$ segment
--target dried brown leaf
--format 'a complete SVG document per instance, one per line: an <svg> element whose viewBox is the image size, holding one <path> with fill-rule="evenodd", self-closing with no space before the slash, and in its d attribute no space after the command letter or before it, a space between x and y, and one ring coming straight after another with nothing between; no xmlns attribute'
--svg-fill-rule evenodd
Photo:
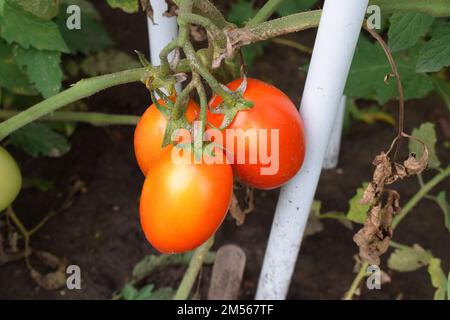
<svg viewBox="0 0 450 320"><path fill-rule="evenodd" d="M394 190L386 190L388 193L386 204L382 207L381 201L371 207L363 227L355 235L353 239L359 247L361 258L371 264L379 265L381 255L386 252L389 246L389 242L393 234L393 230L391 226L392 222L393 216L400 211L399 203L400 195Z"/></svg>
<svg viewBox="0 0 450 320"><path fill-rule="evenodd" d="M204 41L207 39L207 33L205 29L201 26L199 25L191 24L189 25L190 33L191 37L197 42Z"/></svg>
<svg viewBox="0 0 450 320"><path fill-rule="evenodd" d="M167 11L163 14L163 16L168 17L172 17L177 15L178 13L178 8L176 4L171 0L166 0L168 7Z"/></svg>
<svg viewBox="0 0 450 320"><path fill-rule="evenodd" d="M242 209L236 196L234 192L233 194L232 201L231 200L230 210L229 208L232 217L236 220L236 225L238 226L242 225L245 221L246 216L254 210L254 200L253 189L247 187L246 192L246 198L245 200L247 204L246 208Z"/></svg>
<svg viewBox="0 0 450 320"><path fill-rule="evenodd" d="M153 9L150 3L150 1L146 0L140 0L141 7L144 12L146 12L147 17L151 19L151 20L154 25L153 13Z"/></svg>
<svg viewBox="0 0 450 320"><path fill-rule="evenodd" d="M66 283L66 273L65 273L68 263L66 259L62 259L48 252L42 251L34 251L35 255L40 261L43 265L54 270L54 271L44 274L43 274L36 269L30 266L30 275L33 280L41 287L47 290L56 290L62 288Z"/></svg>

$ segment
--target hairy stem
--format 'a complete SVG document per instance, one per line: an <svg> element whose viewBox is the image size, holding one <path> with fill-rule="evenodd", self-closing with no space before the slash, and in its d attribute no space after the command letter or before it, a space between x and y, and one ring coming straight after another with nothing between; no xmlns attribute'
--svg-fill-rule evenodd
<svg viewBox="0 0 450 320"><path fill-rule="evenodd" d="M294 48L300 51L309 55L313 54L312 53L312 49L295 41L289 39L283 38L275 38L271 40L273 41L271 42L278 44Z"/></svg>
<svg viewBox="0 0 450 320"><path fill-rule="evenodd" d="M149 70L146 68L139 68L91 78L79 81L70 88L55 95L35 105L7 120L0 124L0 140L2 140L11 133L16 130L35 120L64 106L75 101L85 98L104 89L118 85L132 82L139 81L149 76Z"/></svg>
<svg viewBox="0 0 450 320"><path fill-rule="evenodd" d="M63 111L59 111L44 116L37 121L50 122L79 122L88 123L95 126L122 125L136 125L139 120L139 116L129 115L121 115L100 113L90 112L79 112ZM7 119L15 116L22 111L16 110L0 110L0 119Z"/></svg>
<svg viewBox="0 0 450 320"><path fill-rule="evenodd" d="M351 300L353 297L356 291L359 287L362 280L366 277L367 273L368 262L364 262L361 266L359 271L353 281L349 289L346 293L343 299L346 300Z"/></svg>
<svg viewBox="0 0 450 320"><path fill-rule="evenodd" d="M265 40L282 35L307 29L317 27L319 23L321 14L321 10L312 10L314 11L303 12L290 15L258 24L252 25L237 29L231 30L229 33L230 40L234 48L236 48L252 43Z"/></svg>
<svg viewBox="0 0 450 320"><path fill-rule="evenodd" d="M268 0L264 5L251 20L248 21L246 25L249 26L257 24L266 21L273 13L276 9L284 0Z"/></svg>
<svg viewBox="0 0 450 320"><path fill-rule="evenodd" d="M202 14L203 16L207 17L211 20L220 28L224 28L230 24L226 21L226 20L222 14L217 8L217 7L208 0L194 0L193 5L193 12L196 13Z"/></svg>
<svg viewBox="0 0 450 320"><path fill-rule="evenodd" d="M400 213L396 216L394 218L392 223L392 227L395 228L416 205L423 198L438 184L443 180L450 175L450 164L442 171L427 182L421 188L407 203L402 209Z"/></svg>
<svg viewBox="0 0 450 320"><path fill-rule="evenodd" d="M174 300L184 300L188 299L190 293L199 272L203 264L203 262L209 250L212 246L214 242L214 237L211 238L195 250L193 257L192 257L187 270L180 284L174 297Z"/></svg>
<svg viewBox="0 0 450 320"><path fill-rule="evenodd" d="M382 14L397 12L420 12L428 14L437 17L450 17L450 6L448 0L413 0L415 1L407 0L370 0L369 5L377 5L381 8Z"/></svg>

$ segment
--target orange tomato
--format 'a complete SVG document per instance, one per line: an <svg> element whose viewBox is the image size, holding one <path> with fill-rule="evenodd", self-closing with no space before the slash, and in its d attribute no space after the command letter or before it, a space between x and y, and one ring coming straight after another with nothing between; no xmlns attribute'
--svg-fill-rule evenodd
<svg viewBox="0 0 450 320"><path fill-rule="evenodd" d="M153 103L144 113L137 124L134 135L134 145L135 155L139 166L143 174L146 175L150 167L160 158L163 148L161 147L167 124L167 119L164 114L161 113ZM194 101L190 100L187 107L185 115L187 120L190 122L194 120L199 109L198 105ZM158 101L160 105L165 106L164 102L162 99ZM175 97L170 99L175 100Z"/></svg>
<svg viewBox="0 0 450 320"><path fill-rule="evenodd" d="M231 202L233 183L232 169L230 165L225 163L221 164L193 163L193 157L177 162L173 161L172 152L189 152L175 147L164 151L161 157L148 172L142 191L140 201L140 215L141 225L146 237L153 247L163 253L179 253L191 250L202 244L211 237L223 221Z"/></svg>
<svg viewBox="0 0 450 320"><path fill-rule="evenodd" d="M242 96L247 100L251 101L255 104L251 109L239 111L227 129L237 132L241 129L247 132L253 132L256 141L250 142L246 138L243 150L238 150L239 142L237 136L233 136L233 146L227 151L231 154L233 171L237 178L249 186L261 189L272 189L280 186L290 180L299 170L303 163L305 152L304 130L302 120L297 109L290 99L279 89L271 85L256 79L248 78L246 90ZM214 127L219 127L224 117L222 114L214 114L208 111L207 118ZM238 78L226 86L232 90L236 90L243 80ZM212 109L217 107L222 101L221 97L216 96L211 99L210 105ZM271 162L266 159L262 160L261 150L264 146L267 152L264 156L272 156ZM227 149L226 130L222 130L222 145ZM242 164L237 159L239 152L245 158ZM271 132L278 132L278 139L272 138ZM262 169L272 166L273 172L263 171ZM252 156L256 161L251 161Z"/></svg>

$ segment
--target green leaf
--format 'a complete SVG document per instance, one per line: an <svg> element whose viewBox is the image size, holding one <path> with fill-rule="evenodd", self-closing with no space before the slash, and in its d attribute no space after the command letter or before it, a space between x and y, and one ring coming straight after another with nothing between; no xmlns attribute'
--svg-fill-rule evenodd
<svg viewBox="0 0 450 320"><path fill-rule="evenodd" d="M253 6L252 2L244 0L238 0L237 2L233 4L228 14L227 15L227 20L239 26L241 26L246 22L252 18L256 13L257 12Z"/></svg>
<svg viewBox="0 0 450 320"><path fill-rule="evenodd" d="M371 43L366 37L360 37L350 71L345 90L345 94L351 97L356 97L376 100L379 104L383 104L392 98L397 98L397 93L395 79L390 79L388 85L383 81L384 77L391 72L389 64L382 48L376 43ZM433 85L428 75L416 73L414 67L417 56L416 50L410 50L408 55L395 55L394 57L397 63L399 72L402 80L406 100L411 99L424 97L433 89Z"/></svg>
<svg viewBox="0 0 450 320"><path fill-rule="evenodd" d="M449 300L450 302L450 271L448 275L447 288L447 300Z"/></svg>
<svg viewBox="0 0 450 320"><path fill-rule="evenodd" d="M440 161L437 156L436 152L435 147L437 141L435 128L433 123L426 122L422 124L419 128L415 128L412 132L412 136L416 138L425 143L428 148L429 156L428 163L428 167L433 168L440 168ZM422 146L417 142L411 139L409 141L409 151L415 153L418 157L422 157Z"/></svg>
<svg viewBox="0 0 450 320"><path fill-rule="evenodd" d="M5 2L4 4L3 13L0 17L0 24L1 36L9 43L15 42L26 48L33 47L42 50L53 50L65 52L69 52L68 48L61 35L56 24L52 21L45 20L38 17L16 5Z"/></svg>
<svg viewBox="0 0 450 320"><path fill-rule="evenodd" d="M434 296L434 300L445 300L446 293L447 289L447 278L443 271L441 267L441 260L436 258L431 258L429 263L428 270L431 280L433 286L436 290Z"/></svg>
<svg viewBox="0 0 450 320"><path fill-rule="evenodd" d="M257 43L246 46L241 49L242 51L243 58L247 67L251 67L256 59L264 54L264 49L267 45L267 43L265 42L260 42L262 43Z"/></svg>
<svg viewBox="0 0 450 320"><path fill-rule="evenodd" d="M444 101L446 104L449 111L450 113L450 83L446 81L435 76L431 77L435 90Z"/></svg>
<svg viewBox="0 0 450 320"><path fill-rule="evenodd" d="M52 157L58 157L63 155L70 150L70 145L67 139L62 135L54 131L44 124L40 123L31 123L26 126L14 132L10 137L10 143L34 157L41 155Z"/></svg>
<svg viewBox="0 0 450 320"><path fill-rule="evenodd" d="M14 50L15 61L18 65L25 70L30 80L41 93L45 99L59 92L61 87L62 75L60 64L60 52L55 51L39 50L33 48L25 49L17 46Z"/></svg>
<svg viewBox="0 0 450 320"><path fill-rule="evenodd" d="M420 55L416 63L416 72L434 72L438 71L443 68L450 65L450 22L441 25L435 30L433 32L432 38L425 44L420 52Z"/></svg>
<svg viewBox="0 0 450 320"><path fill-rule="evenodd" d="M450 233L450 205L448 201L447 200L445 191L440 191L436 197L436 201L439 206L441 209L444 215L445 226Z"/></svg>
<svg viewBox="0 0 450 320"><path fill-rule="evenodd" d="M39 94L28 79L27 75L22 71L16 63L13 56L12 47L0 39L0 87L5 88L15 94L28 95L34 95Z"/></svg>
<svg viewBox="0 0 450 320"><path fill-rule="evenodd" d="M357 188L356 193L350 200L349 203L349 210L347 214L347 218L352 221L358 223L363 224L367 216L367 211L369 210L370 204L361 204L360 201L363 195L364 191L367 187L369 183L368 182L364 182L361 187Z"/></svg>
<svg viewBox="0 0 450 320"><path fill-rule="evenodd" d="M121 294L125 300L166 300L172 298L176 292L172 288L168 287L163 287L157 290L154 290L154 284L150 284L146 285L139 290L137 290L132 284L128 284L123 287Z"/></svg>
<svg viewBox="0 0 450 320"><path fill-rule="evenodd" d="M47 20L51 20L53 18L58 14L59 4L59 0L32 0L34 1L26 0L6 0L10 2L10 3L14 3L20 6L25 10L40 18Z"/></svg>
<svg viewBox="0 0 450 320"><path fill-rule="evenodd" d="M430 253L426 251L422 248L416 245L413 248L407 247L395 250L390 256L388 260L388 267L393 270L401 272L407 272L414 271L422 267L427 265L432 257Z"/></svg>
<svg viewBox="0 0 450 320"><path fill-rule="evenodd" d="M388 33L390 52L397 52L411 47L415 45L419 39L427 33L434 20L434 17L421 13L394 13L390 18L390 27Z"/></svg>
<svg viewBox="0 0 450 320"><path fill-rule="evenodd" d="M193 255L193 251L190 251L182 254L162 255L149 255L143 258L139 263L134 266L132 273L132 277L133 281L140 281L146 277L156 269L174 265L185 265L189 263ZM205 264L212 263L214 260L215 255L210 251L205 259Z"/></svg>
<svg viewBox="0 0 450 320"><path fill-rule="evenodd" d="M139 9L139 4L138 0L107 0L107 3L113 8L118 8L128 13L134 13L138 11Z"/></svg>
<svg viewBox="0 0 450 320"><path fill-rule="evenodd" d="M276 11L279 15L284 16L296 13L310 9L317 3L317 0L285 0L281 2L281 4L277 7Z"/></svg>
<svg viewBox="0 0 450 320"><path fill-rule="evenodd" d="M175 292L172 288L168 287L159 288L158 290L154 290L154 285L152 284L148 284L150 285L145 286L139 290L139 292L136 298L134 299L139 300L166 300L171 298L174 296Z"/></svg>
<svg viewBox="0 0 450 320"><path fill-rule="evenodd" d="M61 33L70 50L70 52L74 54L78 52L88 54L111 46L113 42L108 33L102 24L99 14L91 4L84 0L67 0L62 3L60 13L57 17L56 22ZM68 5L75 4L81 7L81 29L75 29L69 30L66 25L66 21L67 17L65 13Z"/></svg>
<svg viewBox="0 0 450 320"><path fill-rule="evenodd" d="M106 50L100 51L94 55L90 55L82 61L81 65L81 69L86 75L93 76L116 72L128 69L136 68L140 66L140 63L134 58L124 52L113 49L108 49Z"/></svg>
<svg viewBox="0 0 450 320"><path fill-rule="evenodd" d="M126 284L123 288L121 294L125 300L135 300L138 294L138 290L132 285L130 284Z"/></svg>

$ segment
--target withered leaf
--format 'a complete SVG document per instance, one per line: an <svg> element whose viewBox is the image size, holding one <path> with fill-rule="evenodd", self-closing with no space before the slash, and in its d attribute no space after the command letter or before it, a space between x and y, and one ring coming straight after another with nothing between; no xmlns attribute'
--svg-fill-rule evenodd
<svg viewBox="0 0 450 320"><path fill-rule="evenodd" d="M151 19L151 20L154 25L153 13L153 9L150 3L150 1L146 0L140 0L140 3L143 11L146 12L147 17Z"/></svg>
<svg viewBox="0 0 450 320"><path fill-rule="evenodd" d="M167 6L168 4L168 8L167 10L163 15L167 17L171 17L176 16L178 12L178 8L176 4L171 0L166 0Z"/></svg>
<svg viewBox="0 0 450 320"><path fill-rule="evenodd" d="M392 222L393 216L400 211L399 202L400 195L394 190L386 190L388 193L388 197L386 203L383 207L381 201L371 207L363 227L355 234L353 239L359 247L361 258L371 264L379 265L381 255L386 252L389 246L389 242L393 234L393 230L391 226Z"/></svg>
<svg viewBox="0 0 450 320"><path fill-rule="evenodd" d="M246 192L246 198L245 200L247 204L246 208L242 209L236 196L234 192L232 198L229 211L230 209L231 216L235 219L236 223L237 227L238 226L242 225L245 221L246 216L254 210L254 202L253 189L247 187Z"/></svg>
<svg viewBox="0 0 450 320"><path fill-rule="evenodd" d="M190 34L194 40L198 42L203 41L204 41L207 39L207 35L206 31L202 26L193 24L189 24Z"/></svg>
<svg viewBox="0 0 450 320"><path fill-rule="evenodd" d="M35 255L40 261L44 265L54 270L54 271L44 274L43 274L36 269L30 266L30 275L33 280L41 287L47 290L54 290L62 288L66 283L66 268L68 264L67 259L62 259L48 252L42 251L34 251Z"/></svg>

